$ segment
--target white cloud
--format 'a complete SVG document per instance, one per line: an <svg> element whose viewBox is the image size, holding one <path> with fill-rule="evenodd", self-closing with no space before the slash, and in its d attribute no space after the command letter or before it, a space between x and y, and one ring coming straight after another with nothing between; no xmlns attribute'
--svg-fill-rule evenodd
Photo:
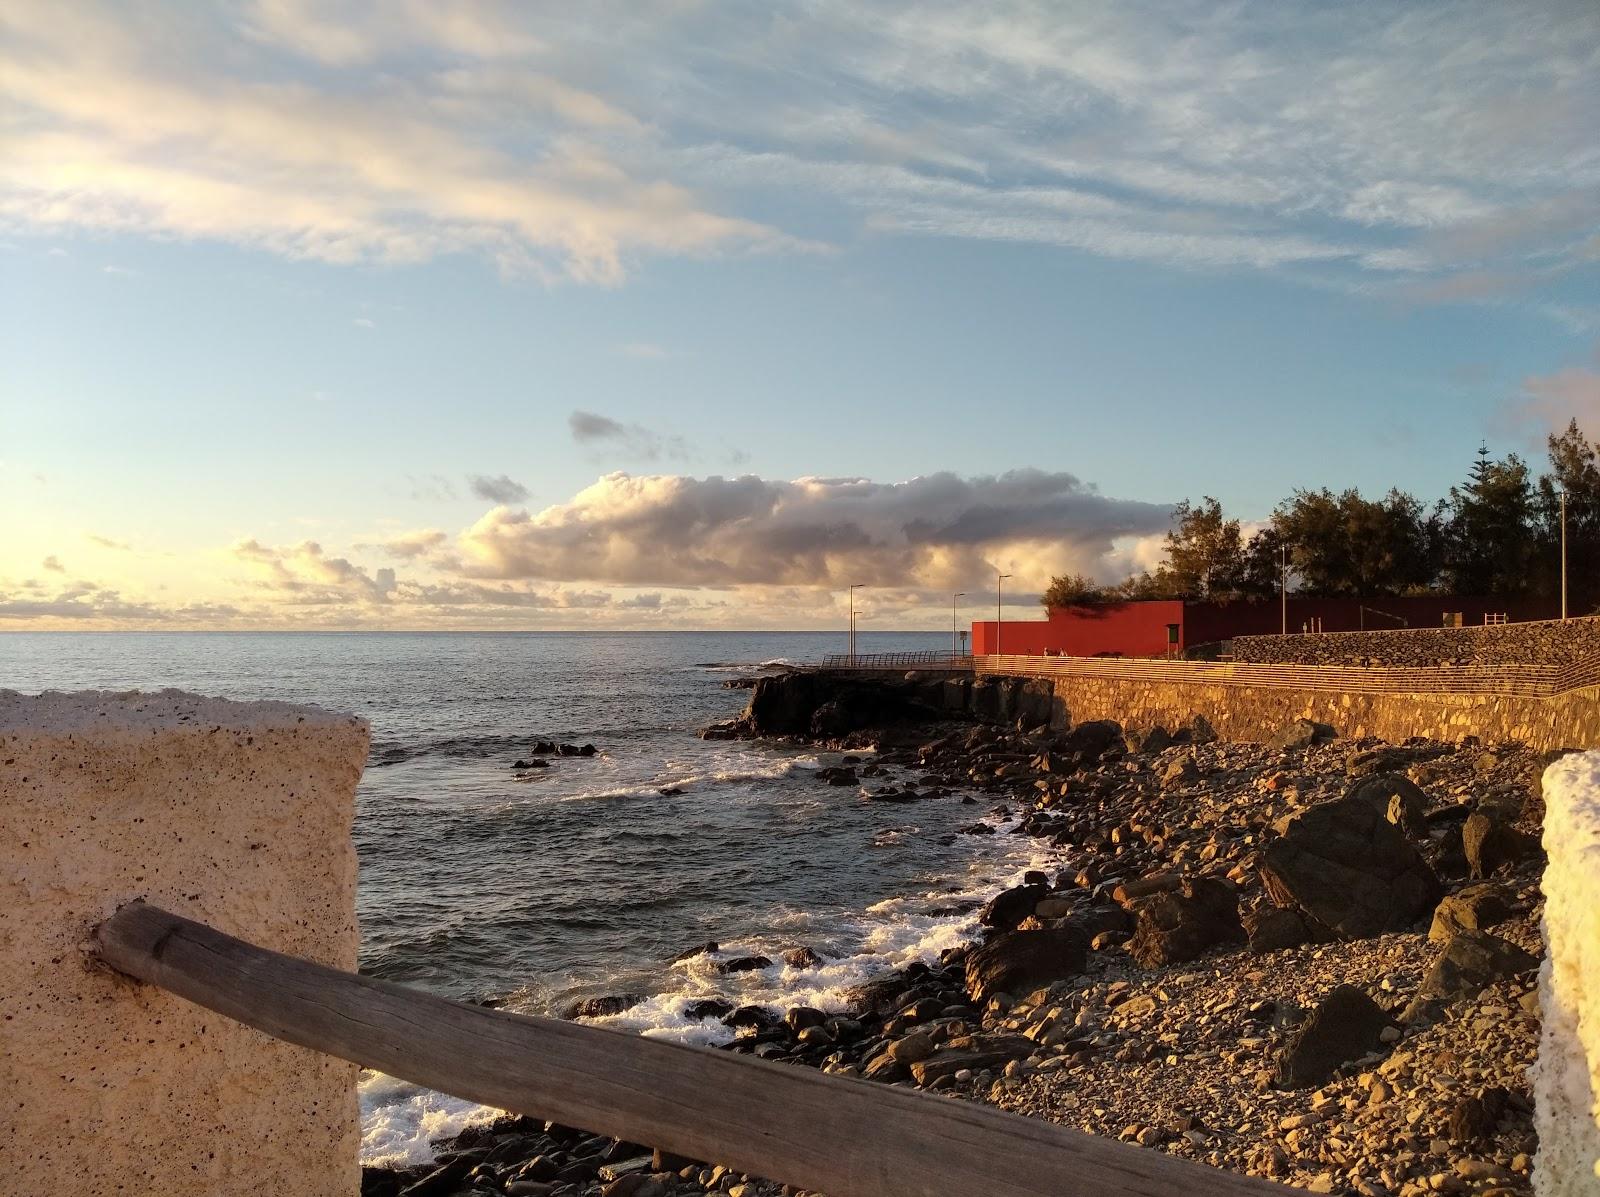
<svg viewBox="0 0 1600 1197"><path fill-rule="evenodd" d="M611 106L552 79L546 124L523 132L451 108L451 97L496 95L495 75L469 87L472 64L445 72L355 73L321 88L234 40L213 45L210 22L192 20L188 6L158 7L134 22L123 9L86 4L69 11L47 6L14 8L0 15L8 49L0 54L0 90L15 111L0 172L0 220L45 229L75 228L233 241L285 255L331 261L414 261L453 250L487 253L504 266L606 284L621 280L629 254L706 253L729 247L792 247L800 243L758 223L712 212L671 180L634 174L580 134ZM297 3L258 5L252 30L299 54L321 47L330 66L360 62L401 41L472 60L534 51L538 43L490 20L490 5L455 12L419 1L366 17ZM529 65L516 77L510 105L541 71ZM212 73L200 64L221 60L230 68Z"/></svg>
<svg viewBox="0 0 1600 1197"><path fill-rule="evenodd" d="M988 582L997 565L1017 575L1016 589L1042 588L1052 574L1071 569L1098 572L1117 540L1166 529L1171 506L1108 498L1069 474L1020 469L995 477L962 478L945 472L898 483L820 478L774 481L750 477L609 474L565 502L534 514L500 507L482 517L459 538L466 573L484 578L590 581L634 586L834 588L856 582L919 593L969 588Z"/></svg>
<svg viewBox="0 0 1600 1197"><path fill-rule="evenodd" d="M17 113L0 173L0 223L228 240L287 255L334 261L415 261L448 251L487 254L506 268L615 284L639 256L816 247L811 230L1006 240L1191 268L1268 270L1380 291L1393 280L1411 300L1482 303L1474 280L1493 274L1530 281L1596 258L1600 180L1592 114L1600 108L1600 8L1582 3L1535 9L1480 0L1426 6L1136 0L1114 5L1084 3L798 0L736 12L692 3L644 7L621 0L539 9L495 0L399 0L379 8L341 0L257 0L200 20L187 4L142 7L137 21L110 4L14 6L5 13L0 90ZM790 232L773 228L774 196Z"/></svg>

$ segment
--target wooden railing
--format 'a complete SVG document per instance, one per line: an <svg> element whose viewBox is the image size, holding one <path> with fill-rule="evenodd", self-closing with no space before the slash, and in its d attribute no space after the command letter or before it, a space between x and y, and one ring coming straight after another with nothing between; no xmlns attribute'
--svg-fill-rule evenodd
<svg viewBox="0 0 1600 1197"><path fill-rule="evenodd" d="M929 1197L974 1194L997 1197L1287 1197L1295 1190L980 1105L725 1053L459 1003L266 950L150 905L134 902L101 925L94 935L98 959L120 972L276 1037L465 1099L640 1143L838 1197Z"/></svg>
<svg viewBox="0 0 1600 1197"><path fill-rule="evenodd" d="M1174 683L1271 687L1346 693L1470 693L1535 697L1549 697L1575 689L1600 685L1600 656L1587 657L1563 667L1540 665L1446 666L1410 668L1301 665L1147 659L982 655L973 658L973 669L980 675L1063 677L1089 677Z"/></svg>

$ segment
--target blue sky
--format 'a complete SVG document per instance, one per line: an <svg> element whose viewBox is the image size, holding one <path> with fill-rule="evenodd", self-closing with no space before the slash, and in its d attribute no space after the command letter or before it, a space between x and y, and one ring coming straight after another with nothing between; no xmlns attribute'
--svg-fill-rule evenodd
<svg viewBox="0 0 1600 1197"><path fill-rule="evenodd" d="M940 626L951 590L983 591L997 566L1015 574L1019 604L1068 568L1113 578L1151 559L1174 501L1213 494L1235 515L1259 520L1295 486L1405 487L1430 500L1460 478L1479 444L1535 456L1548 428L1600 416L1600 10L1591 5L879 5L365 5L267 0L226 5L40 6L0 14L8 152L0 163L1 496L17 518L0 551L0 627L831 627L848 583L867 581L875 626Z"/></svg>

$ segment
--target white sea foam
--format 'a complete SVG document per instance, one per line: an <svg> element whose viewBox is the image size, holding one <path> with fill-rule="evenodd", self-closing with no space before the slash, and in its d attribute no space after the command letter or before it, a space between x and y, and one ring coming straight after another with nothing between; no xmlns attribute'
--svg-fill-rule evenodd
<svg viewBox="0 0 1600 1197"><path fill-rule="evenodd" d="M363 1164L394 1167L423 1162L432 1159L431 1141L459 1133L467 1126L497 1117L501 1112L466 1100L423 1089L380 1072L364 1071L358 1085L362 1127L361 1160Z"/></svg>

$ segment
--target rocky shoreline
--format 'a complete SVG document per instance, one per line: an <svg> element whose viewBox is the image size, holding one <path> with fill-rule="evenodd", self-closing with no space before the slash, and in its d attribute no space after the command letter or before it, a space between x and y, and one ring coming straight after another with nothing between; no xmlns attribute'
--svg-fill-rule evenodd
<svg viewBox="0 0 1600 1197"><path fill-rule="evenodd" d="M1033 682L998 687L975 724L971 692L950 700L951 678L793 674L758 679L744 715L708 736L791 736L862 756L819 771L818 783L857 788L867 801L985 801L1023 815L1012 831L1051 846L1060 864L994 896L982 910L983 940L868 981L845 1010L706 1008L740 1032L725 1050L975 1101L1318 1192L1367 1197L1527 1193L1535 1143L1527 1068L1537 1052L1541 772L1551 757L1511 745L1350 742L1320 724L1294 723L1267 745L1219 742L1202 720L1184 727L1127 729L1106 720L1068 726ZM365 1169L362 1192L377 1197L552 1197L794 1193L762 1179L528 1118L504 1118L441 1143L433 1165L405 1171ZM993 823L976 821L965 832L993 835Z"/></svg>

